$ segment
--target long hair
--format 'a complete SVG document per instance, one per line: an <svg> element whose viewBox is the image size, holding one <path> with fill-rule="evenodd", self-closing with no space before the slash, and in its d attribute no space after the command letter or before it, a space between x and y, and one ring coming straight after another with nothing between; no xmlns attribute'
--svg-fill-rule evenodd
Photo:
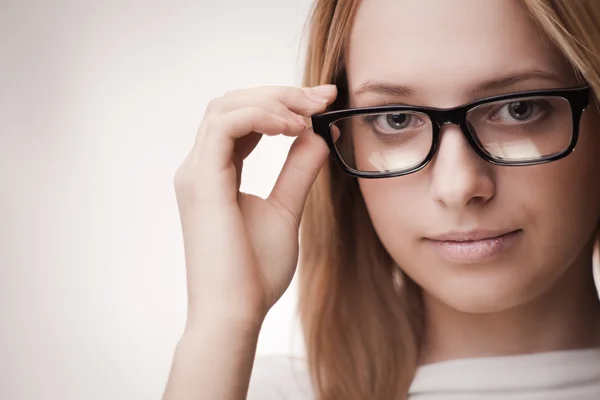
<svg viewBox="0 0 600 400"><path fill-rule="evenodd" d="M355 178L347 176L330 161L323 166L308 198L301 226L301 246L299 276L299 312L307 353L307 359L312 382L319 400L358 400L405 399L417 367L423 321L420 288L405 275L399 284L394 278L395 264L379 240L372 225ZM596 94L596 105L600 88L600 0L522 0L523 6L543 35L551 41L581 79L589 84ZM344 47L360 0L316 0L307 22L308 32L303 85L309 86L334 82L338 86L339 96L331 108L342 108L347 105L348 99L345 70Z"/></svg>

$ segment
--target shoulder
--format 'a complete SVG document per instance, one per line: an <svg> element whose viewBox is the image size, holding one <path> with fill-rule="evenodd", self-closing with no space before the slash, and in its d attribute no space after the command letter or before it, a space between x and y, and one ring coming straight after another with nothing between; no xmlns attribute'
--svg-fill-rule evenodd
<svg viewBox="0 0 600 400"><path fill-rule="evenodd" d="M256 356L253 368L248 393L247 400L314 400L315 398L311 383L307 365L305 360L299 357L278 355Z"/></svg>

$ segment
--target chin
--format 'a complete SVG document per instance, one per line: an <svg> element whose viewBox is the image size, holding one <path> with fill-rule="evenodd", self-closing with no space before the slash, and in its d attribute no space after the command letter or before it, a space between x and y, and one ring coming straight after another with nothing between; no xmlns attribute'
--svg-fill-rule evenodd
<svg viewBox="0 0 600 400"><path fill-rule="evenodd" d="M535 297L535 291L529 286L523 284L523 281L517 282L513 279L503 282L497 280L493 282L454 282L454 284L448 284L441 288L440 287L434 288L430 291L425 290L424 297L430 297L434 302L463 313L474 314L487 314L500 312L517 307L530 301Z"/></svg>
<svg viewBox="0 0 600 400"><path fill-rule="evenodd" d="M501 293L496 294L487 292L489 293L466 293L461 295L451 296L447 296L447 298L438 298L437 301L441 302L447 307L459 312L469 314L489 314L502 312L518 306L526 302L525 298L522 300L508 297Z"/></svg>

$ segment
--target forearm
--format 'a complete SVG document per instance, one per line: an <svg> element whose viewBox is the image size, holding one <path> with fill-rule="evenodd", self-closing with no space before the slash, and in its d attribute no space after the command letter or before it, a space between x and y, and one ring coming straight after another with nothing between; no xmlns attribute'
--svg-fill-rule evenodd
<svg viewBox="0 0 600 400"><path fill-rule="evenodd" d="M187 328L176 349L170 374L163 400L242 400L246 399L260 328L260 324L242 324L209 323L193 328Z"/></svg>

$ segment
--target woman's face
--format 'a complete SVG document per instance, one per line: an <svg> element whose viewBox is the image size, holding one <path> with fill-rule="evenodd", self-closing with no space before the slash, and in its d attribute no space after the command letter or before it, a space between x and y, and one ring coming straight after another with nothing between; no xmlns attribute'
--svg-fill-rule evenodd
<svg viewBox="0 0 600 400"><path fill-rule="evenodd" d="M430 295L452 308L468 312L493 312L522 304L549 290L582 255L598 222L600 207L600 191L597 173L600 162L598 120L593 105L583 113L577 149L570 156L552 163L525 167L506 167L491 165L476 155L457 126L448 124L442 128L440 146L434 159L424 170L403 177L358 181L370 215L381 241L401 268ZM577 84L555 51L542 38L517 0L438 0L420 1L398 0L371 0L362 2L356 16L346 52L350 107L373 106L388 103L448 108L493 95L529 90L572 87ZM498 236L506 233L510 235L474 244L432 241L442 235ZM380 82L402 90L370 90L353 93L367 82Z"/></svg>

